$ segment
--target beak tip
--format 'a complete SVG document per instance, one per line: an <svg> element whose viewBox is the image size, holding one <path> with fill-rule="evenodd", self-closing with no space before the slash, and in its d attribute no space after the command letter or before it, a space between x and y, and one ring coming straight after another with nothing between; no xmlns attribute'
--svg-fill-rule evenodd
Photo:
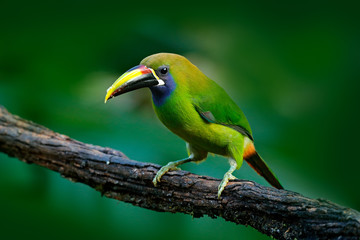
<svg viewBox="0 0 360 240"><path fill-rule="evenodd" d="M108 103L106 102L113 97L112 94L112 92L109 92L109 88L105 97L104 103Z"/></svg>
<svg viewBox="0 0 360 240"><path fill-rule="evenodd" d="M110 97L106 97L104 101L104 103L107 103L108 100L112 98L111 95Z"/></svg>

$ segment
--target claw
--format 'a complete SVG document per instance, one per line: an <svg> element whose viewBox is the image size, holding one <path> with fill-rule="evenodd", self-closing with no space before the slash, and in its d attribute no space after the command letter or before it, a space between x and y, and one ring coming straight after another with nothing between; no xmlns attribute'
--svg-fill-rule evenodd
<svg viewBox="0 0 360 240"><path fill-rule="evenodd" d="M172 162L170 162L166 165L161 168L157 173L152 182L154 183L152 184L156 187L158 182L160 182L161 177L169 171L172 170L179 170L181 169L176 166L178 166L185 163L193 161L193 159L191 155L190 157L185 159Z"/></svg>
<svg viewBox="0 0 360 240"><path fill-rule="evenodd" d="M224 177L218 187L218 193L217 195L219 200L220 198L221 194L229 181L229 180L233 180L237 178L231 174L236 170L237 164L237 163L233 158L229 158L229 162L230 166L229 170L224 174Z"/></svg>
<svg viewBox="0 0 360 240"><path fill-rule="evenodd" d="M169 162L168 164L164 166L158 171L156 175L153 179L153 181L152 181L154 186L156 187L158 182L160 182L161 177L169 171L172 170L180 170L177 166L176 162Z"/></svg>
<svg viewBox="0 0 360 240"><path fill-rule="evenodd" d="M221 195L221 194L229 181L229 180L233 180L237 178L230 173L228 172L226 173L225 173L224 177L218 187L218 193L217 195L219 200Z"/></svg>

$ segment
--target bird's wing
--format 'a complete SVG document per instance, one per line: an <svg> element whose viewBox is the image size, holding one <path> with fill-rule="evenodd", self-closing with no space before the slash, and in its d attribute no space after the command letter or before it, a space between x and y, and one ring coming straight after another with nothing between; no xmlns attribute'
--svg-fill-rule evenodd
<svg viewBox="0 0 360 240"><path fill-rule="evenodd" d="M204 120L210 123L214 123L223 125L231 128L237 131L253 140L252 133L248 122L244 114L241 110L222 88L214 82L211 87L202 92L202 94L197 94L193 101L195 109Z"/></svg>
<svg viewBox="0 0 360 240"><path fill-rule="evenodd" d="M203 119L207 122L212 123L220 124L226 126L227 126L239 132L243 135L249 137L253 142L253 138L250 132L243 127L243 126L226 123L219 121L216 119L211 111L202 111L199 107L195 106L196 111L197 111L202 118Z"/></svg>
<svg viewBox="0 0 360 240"><path fill-rule="evenodd" d="M201 91L197 91L197 93L193 99L193 104L196 110L203 120L209 123L221 124L222 125L227 126L237 131L243 135L248 137L253 141L252 133L248 122L244 114L241 110L223 89L214 82L209 82L209 86L201 86L203 90ZM255 150L249 155L243 157L247 162L256 172L262 176L273 186L279 189L283 188L277 178L268 166Z"/></svg>

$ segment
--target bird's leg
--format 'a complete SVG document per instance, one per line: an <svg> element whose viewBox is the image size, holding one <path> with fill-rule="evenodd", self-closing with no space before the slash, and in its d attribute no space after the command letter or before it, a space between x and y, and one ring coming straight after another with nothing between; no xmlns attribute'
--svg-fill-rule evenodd
<svg viewBox="0 0 360 240"><path fill-rule="evenodd" d="M223 178L221 182L218 187L218 198L220 198L222 192L229 181L229 180L233 180L237 178L231 174L236 170L237 166L237 162L232 158L229 158L230 167L228 171L225 173Z"/></svg>
<svg viewBox="0 0 360 240"><path fill-rule="evenodd" d="M166 165L161 168L157 173L153 180L153 183L156 188L157 183L160 182L161 177L166 173L171 170L178 170L178 168L177 167L182 164L189 162L194 161L193 155L191 154L188 158L172 162L170 162Z"/></svg>

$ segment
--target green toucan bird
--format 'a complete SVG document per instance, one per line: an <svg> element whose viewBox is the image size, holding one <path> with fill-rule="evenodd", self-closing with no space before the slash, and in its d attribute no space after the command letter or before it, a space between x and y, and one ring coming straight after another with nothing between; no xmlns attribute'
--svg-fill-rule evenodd
<svg viewBox="0 0 360 240"><path fill-rule="evenodd" d="M241 110L221 87L202 73L199 69L184 57L179 55L166 53L159 53L147 57L141 61L140 65L132 68L119 77L107 91L105 102L110 99L121 94L141 88L148 87L152 92L153 106L158 117L165 126L185 141L189 157L185 159L168 163L159 170L153 180L155 186L168 171L177 169L179 165L189 162L199 162L206 159L208 152L228 157L230 167L217 189L219 198L228 181L235 178L232 174L235 170L240 168L244 158L252 168L273 186L279 189L283 188L274 174L258 154L254 147L252 132L245 116Z"/></svg>

